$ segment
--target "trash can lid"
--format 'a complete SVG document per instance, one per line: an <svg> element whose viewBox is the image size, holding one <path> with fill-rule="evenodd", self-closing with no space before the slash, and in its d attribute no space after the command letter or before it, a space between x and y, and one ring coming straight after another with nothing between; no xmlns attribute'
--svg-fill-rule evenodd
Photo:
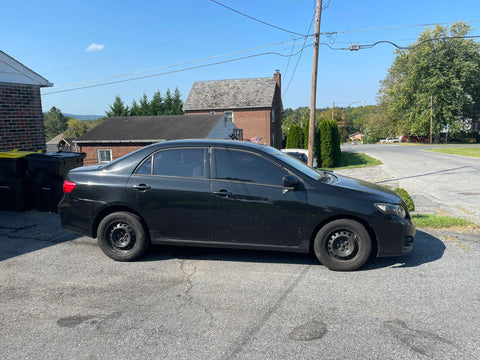
<svg viewBox="0 0 480 360"><path fill-rule="evenodd" d="M62 152L51 152L47 153L34 153L28 154L28 159L37 159L51 161L65 160L74 159L82 159L86 157L86 153L63 152Z"/></svg>
<svg viewBox="0 0 480 360"><path fill-rule="evenodd" d="M40 151L36 152L30 151L24 151L12 150L14 151L6 152L0 152L0 158L4 158L13 159L25 157L25 156L33 154L38 154L42 152Z"/></svg>

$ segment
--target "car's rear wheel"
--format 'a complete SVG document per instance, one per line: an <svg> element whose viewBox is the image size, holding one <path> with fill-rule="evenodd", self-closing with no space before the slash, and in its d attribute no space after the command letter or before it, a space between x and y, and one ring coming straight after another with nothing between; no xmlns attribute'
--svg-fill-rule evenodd
<svg viewBox="0 0 480 360"><path fill-rule="evenodd" d="M366 263L370 256L372 249L372 243L369 235L364 226L358 222L350 219L339 219L331 222L322 227L317 234L314 241L314 251L316 256L320 262L331 270L342 271L352 271L357 269Z"/></svg>
<svg viewBox="0 0 480 360"><path fill-rule="evenodd" d="M107 256L117 261L130 261L139 258L148 248L150 243L148 239L143 225L138 216L128 212L117 212L107 215L100 223L98 229L98 245Z"/></svg>

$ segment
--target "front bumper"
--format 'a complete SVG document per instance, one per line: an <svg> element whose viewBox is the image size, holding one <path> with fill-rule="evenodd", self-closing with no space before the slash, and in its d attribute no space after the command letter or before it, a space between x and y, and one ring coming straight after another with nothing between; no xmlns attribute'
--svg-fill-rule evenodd
<svg viewBox="0 0 480 360"><path fill-rule="evenodd" d="M377 257L400 256L408 253L413 249L414 239L416 231L415 225L411 219L402 219L397 217L390 216L384 221L377 221L373 226L377 239L378 248Z"/></svg>

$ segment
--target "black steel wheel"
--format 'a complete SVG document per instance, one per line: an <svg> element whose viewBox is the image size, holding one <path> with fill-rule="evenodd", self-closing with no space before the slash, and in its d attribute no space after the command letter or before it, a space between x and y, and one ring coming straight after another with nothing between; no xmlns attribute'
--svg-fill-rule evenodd
<svg viewBox="0 0 480 360"><path fill-rule="evenodd" d="M98 229L98 242L99 246L105 254L114 260L119 261L130 261L138 258L149 248L149 241L146 235L145 229L139 217L129 212L118 212L107 215L100 223Z"/></svg>
<svg viewBox="0 0 480 360"><path fill-rule="evenodd" d="M314 251L319 261L331 270L342 271L352 271L357 269L364 265L369 258L372 250L372 245L370 237L364 226L356 221L348 219L340 219L331 222L322 227L317 234L314 241Z"/></svg>

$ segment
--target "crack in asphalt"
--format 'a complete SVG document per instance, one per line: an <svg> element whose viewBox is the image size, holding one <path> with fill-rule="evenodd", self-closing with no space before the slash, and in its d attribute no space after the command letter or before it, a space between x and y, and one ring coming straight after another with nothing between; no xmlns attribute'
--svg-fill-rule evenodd
<svg viewBox="0 0 480 360"><path fill-rule="evenodd" d="M183 259L180 264L180 268L183 274L187 286L186 290L182 292L184 293L177 294L177 298L178 297L186 296L186 299L193 304L198 306L203 309L204 313L208 316L209 320L209 324L207 328L207 331L214 327L214 323L213 314L207 306L199 302L194 299L190 292L193 288L192 277L197 273L197 268L194 264L195 261L190 262L193 268L193 270L188 274L185 268L188 260ZM178 309L182 307L182 305L179 305Z"/></svg>
<svg viewBox="0 0 480 360"><path fill-rule="evenodd" d="M286 299L293 291L298 285L303 278L311 267L307 265L285 290L280 296L258 321L255 325L245 331L243 335L234 343L232 347L228 350L221 356L217 359L233 359L237 355L242 352L247 344L252 341L275 312L279 309L281 305Z"/></svg>

